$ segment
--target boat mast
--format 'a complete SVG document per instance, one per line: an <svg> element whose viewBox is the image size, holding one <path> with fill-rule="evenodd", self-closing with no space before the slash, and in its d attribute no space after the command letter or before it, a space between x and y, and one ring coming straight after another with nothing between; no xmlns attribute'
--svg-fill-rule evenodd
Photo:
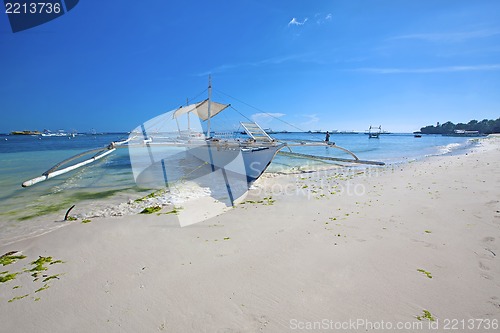
<svg viewBox="0 0 500 333"><path fill-rule="evenodd" d="M208 92L208 111L207 134L207 138L210 138L210 128L211 110L211 96L212 92L211 79L211 75L209 75Z"/></svg>
<svg viewBox="0 0 500 333"><path fill-rule="evenodd" d="M188 127L188 136L191 137L190 121L190 112L187 113ZM190 99L186 98L186 106L189 106L189 100Z"/></svg>

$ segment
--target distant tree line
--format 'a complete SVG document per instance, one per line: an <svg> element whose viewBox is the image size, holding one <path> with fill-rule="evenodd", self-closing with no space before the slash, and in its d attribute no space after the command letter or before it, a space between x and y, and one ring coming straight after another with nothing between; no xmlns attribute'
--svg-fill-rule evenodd
<svg viewBox="0 0 500 333"><path fill-rule="evenodd" d="M420 131L425 134L452 134L455 130L478 131L483 134L500 133L500 118L494 120L489 120L485 119L481 121L473 120L469 121L467 124L461 123L455 124L449 121L440 125L438 122L436 126L431 125L422 127Z"/></svg>

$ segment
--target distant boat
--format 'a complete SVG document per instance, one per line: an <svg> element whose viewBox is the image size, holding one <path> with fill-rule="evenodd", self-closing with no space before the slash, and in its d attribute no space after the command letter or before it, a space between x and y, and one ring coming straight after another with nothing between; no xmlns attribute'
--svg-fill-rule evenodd
<svg viewBox="0 0 500 333"><path fill-rule="evenodd" d="M416 131L414 132L413 133L415 138L420 138L422 137L422 133L420 131Z"/></svg>
<svg viewBox="0 0 500 333"><path fill-rule="evenodd" d="M379 137L382 132L381 125L378 127L370 126L366 134L370 135L369 136L369 138L379 138Z"/></svg>
<svg viewBox="0 0 500 333"><path fill-rule="evenodd" d="M338 131L335 133L340 134L358 134L358 132L354 131Z"/></svg>
<svg viewBox="0 0 500 333"><path fill-rule="evenodd" d="M38 133L42 135L40 136L47 137L75 137L76 134L74 132L72 133L68 133L63 130L59 130L56 132L52 132L49 130L44 129L43 133Z"/></svg>
<svg viewBox="0 0 500 333"><path fill-rule="evenodd" d="M442 134L445 136L467 137L478 137L485 136L485 134L483 134L478 131L460 130L454 130L454 133L448 134Z"/></svg>

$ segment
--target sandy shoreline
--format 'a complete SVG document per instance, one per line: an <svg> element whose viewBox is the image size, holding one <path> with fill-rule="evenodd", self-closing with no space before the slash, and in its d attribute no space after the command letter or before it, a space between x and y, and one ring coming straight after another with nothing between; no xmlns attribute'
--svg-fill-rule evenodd
<svg viewBox="0 0 500 333"><path fill-rule="evenodd" d="M8 266L0 266L0 271L18 272L35 267L29 263L42 256L65 262L46 266L39 280L34 282L30 272L19 273L15 279L0 284L0 320L5 331L20 332L158 332L276 332L299 331L310 323L326 320L340 323L362 319L377 322L423 323L423 329L403 330L398 331L442 331L446 320L500 319L500 206L500 137L490 137L467 155L434 157L422 161L378 169L357 170L340 176L333 172L292 175L261 179L246 199L264 202L242 204L222 215L188 227L180 228L175 215L147 215L94 219L89 224L76 223L41 236L0 247L0 254L18 250L28 257ZM428 319L416 320L427 311L439 322L439 330L428 330ZM43 278L61 274L44 284ZM9 302L14 296L29 296ZM49 289L34 292L47 284Z"/></svg>

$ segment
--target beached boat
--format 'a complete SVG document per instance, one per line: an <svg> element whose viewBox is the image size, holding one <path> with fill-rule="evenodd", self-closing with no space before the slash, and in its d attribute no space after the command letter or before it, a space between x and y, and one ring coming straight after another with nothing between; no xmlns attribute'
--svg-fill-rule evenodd
<svg viewBox="0 0 500 333"><path fill-rule="evenodd" d="M211 120L231 105L212 101L212 86L209 78L208 99L177 108L151 119L136 127L125 141L110 143L106 148L96 149L72 157L58 164L38 177L24 182L23 187L29 186L88 164L108 155L118 148L128 148L134 178L137 184L149 187L164 187L182 180L193 180L202 182L205 187L209 177L212 182L216 178L218 184L226 187L229 191L230 203L248 189L254 181L258 179L271 163L273 159L285 146L290 151L283 154L290 157L314 159L377 165L384 165L380 162L361 160L351 152L330 142L316 141L284 142L275 139L253 121L240 122L240 126L246 134L245 138L229 137L211 131ZM315 156L291 152L293 146L324 146L328 148L339 149L351 155L352 158L337 158L329 156ZM82 162L63 168L68 163L84 156L86 154L94 154L91 158Z"/></svg>

